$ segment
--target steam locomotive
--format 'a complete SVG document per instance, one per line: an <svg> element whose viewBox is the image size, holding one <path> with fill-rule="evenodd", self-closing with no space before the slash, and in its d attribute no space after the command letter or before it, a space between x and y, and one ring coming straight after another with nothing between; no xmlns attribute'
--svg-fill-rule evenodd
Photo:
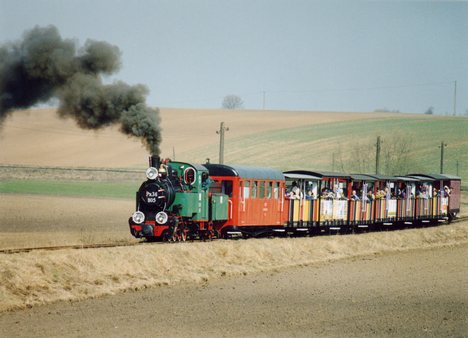
<svg viewBox="0 0 468 338"><path fill-rule="evenodd" d="M199 239L272 236L277 235L312 235L330 232L349 232L379 228L396 228L451 221L459 213L461 179L455 176L438 174L415 174L404 176L390 176L340 173L299 170L283 172L270 168L217 164L193 164L161 159L157 156L151 156L146 174L147 178L136 193L136 210L129 219L130 233L137 238L145 238L149 241L184 241L188 239Z"/></svg>

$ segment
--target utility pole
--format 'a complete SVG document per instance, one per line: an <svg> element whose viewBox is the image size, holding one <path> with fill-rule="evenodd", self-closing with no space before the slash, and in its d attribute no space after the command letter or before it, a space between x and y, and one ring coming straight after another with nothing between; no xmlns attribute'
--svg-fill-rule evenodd
<svg viewBox="0 0 468 338"><path fill-rule="evenodd" d="M224 122L221 122L220 124L220 128L216 133L220 135L220 139L219 158L219 164L223 164L224 162L224 137L225 131L228 131L229 129L229 128L224 127Z"/></svg>
<svg viewBox="0 0 468 338"><path fill-rule="evenodd" d="M175 151L175 146L173 146L173 156L172 158L175 162L176 158Z"/></svg>
<svg viewBox="0 0 468 338"><path fill-rule="evenodd" d="M335 153L332 153L332 172L334 172L335 168Z"/></svg>
<svg viewBox="0 0 468 338"><path fill-rule="evenodd" d="M377 137L376 150L376 168L375 170L376 174L380 174L380 161L381 143L381 137L379 136Z"/></svg>
<svg viewBox="0 0 468 338"><path fill-rule="evenodd" d="M445 141L442 141L440 146L438 147L441 149L440 166L440 174L443 174L444 170L443 168L444 166L444 148L448 145L443 142Z"/></svg>
<svg viewBox="0 0 468 338"><path fill-rule="evenodd" d="M459 160L457 160L456 163L456 176L459 176Z"/></svg>
<svg viewBox="0 0 468 338"><path fill-rule="evenodd" d="M456 116L456 104L457 88L457 81L454 81L454 95L453 112L453 116Z"/></svg>
<svg viewBox="0 0 468 338"><path fill-rule="evenodd" d="M262 109L265 110L266 98L266 92L264 91L262 92L263 96L263 102Z"/></svg>

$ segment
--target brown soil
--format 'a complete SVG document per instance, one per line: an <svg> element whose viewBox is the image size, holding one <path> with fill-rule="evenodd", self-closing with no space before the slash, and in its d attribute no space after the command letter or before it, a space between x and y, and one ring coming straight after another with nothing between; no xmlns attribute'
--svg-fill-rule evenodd
<svg viewBox="0 0 468 338"><path fill-rule="evenodd" d="M134 210L134 201L130 200L95 198L79 198L73 197L12 194L0 194L0 249L8 248L35 247L58 245L83 244L130 241L134 238L130 235L127 221Z"/></svg>
<svg viewBox="0 0 468 338"><path fill-rule="evenodd" d="M15 312L0 314L0 337L195 337L264 337L268 336L333 337L412 337L419 336L442 337L463 337L468 331L468 314L467 263L468 247L467 243L457 246L374 255L321 263L262 274L250 274L241 277L221 279L202 284L173 286L123 294L75 303L64 302Z"/></svg>

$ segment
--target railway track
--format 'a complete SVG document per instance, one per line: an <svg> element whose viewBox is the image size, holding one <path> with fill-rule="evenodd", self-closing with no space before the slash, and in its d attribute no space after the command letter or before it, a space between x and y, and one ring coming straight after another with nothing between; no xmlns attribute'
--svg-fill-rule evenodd
<svg viewBox="0 0 468 338"><path fill-rule="evenodd" d="M7 249L0 249L0 254L6 254L25 253L42 250L45 251L52 251L68 249L86 249L105 248L120 247L135 246L146 243L148 242L136 242L134 243L126 243L118 244L106 243L98 244L76 245L50 246L42 247L17 248ZM451 223L456 223L468 220L468 216L462 216L452 221Z"/></svg>
<svg viewBox="0 0 468 338"><path fill-rule="evenodd" d="M106 243L98 244L76 245L50 246L42 247L15 248L11 249L0 249L0 254L28 253L27 252L43 250L46 251L52 251L68 249L83 249L106 248L117 247L134 246L140 244L141 242L136 243L128 243L118 244Z"/></svg>

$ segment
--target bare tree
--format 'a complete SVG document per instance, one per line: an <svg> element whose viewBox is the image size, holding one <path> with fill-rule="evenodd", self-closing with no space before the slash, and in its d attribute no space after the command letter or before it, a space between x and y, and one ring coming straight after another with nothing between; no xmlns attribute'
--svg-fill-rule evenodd
<svg viewBox="0 0 468 338"><path fill-rule="evenodd" d="M402 135L395 135L392 137L387 137L386 140L385 145L383 148L383 165L384 171L386 175L401 175L408 174L409 169L412 167L412 159L410 155L412 141L411 137Z"/></svg>
<svg viewBox="0 0 468 338"><path fill-rule="evenodd" d="M424 114L431 115L435 114L434 113L434 109L432 106L430 107L426 110Z"/></svg>
<svg viewBox="0 0 468 338"><path fill-rule="evenodd" d="M226 96L225 96L222 103L222 107L225 109L242 109L243 107L244 102L243 101L239 96L235 95L228 95Z"/></svg>
<svg viewBox="0 0 468 338"><path fill-rule="evenodd" d="M352 145L346 145L344 149L343 149L341 144L338 145L338 149L335 150L335 165L338 170L342 172L351 172L368 173L372 172L372 164L374 161L373 157L375 153L372 149L372 144L353 142Z"/></svg>
<svg viewBox="0 0 468 338"><path fill-rule="evenodd" d="M410 136L397 134L398 135L388 136L384 137L384 141L381 148L381 173L387 175L403 175L408 173L411 167L413 171L417 164L411 156L412 145L413 141ZM376 151L374 142L366 143L354 142L351 146L346 147L342 149L340 144L336 151L338 163L337 167L343 172L375 173L375 161Z"/></svg>

